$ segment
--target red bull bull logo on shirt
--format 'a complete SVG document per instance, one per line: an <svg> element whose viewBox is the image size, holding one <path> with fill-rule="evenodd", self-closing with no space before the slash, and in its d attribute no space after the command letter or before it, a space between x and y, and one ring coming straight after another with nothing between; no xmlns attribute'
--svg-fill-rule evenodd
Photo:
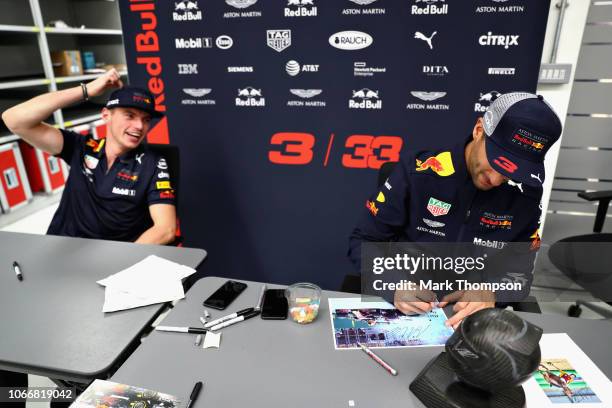
<svg viewBox="0 0 612 408"><path fill-rule="evenodd" d="M448 152L443 152L435 156L432 156L423 161L416 159L416 172L425 171L430 169L438 175L444 177L450 176L455 173L455 170L452 161L451 153L447 151Z"/></svg>

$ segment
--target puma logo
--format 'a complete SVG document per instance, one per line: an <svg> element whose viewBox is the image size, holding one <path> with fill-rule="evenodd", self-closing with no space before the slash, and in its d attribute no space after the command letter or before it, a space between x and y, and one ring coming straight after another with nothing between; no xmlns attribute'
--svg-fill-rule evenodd
<svg viewBox="0 0 612 408"><path fill-rule="evenodd" d="M437 31L434 31L431 35L430 37L425 36L424 34L418 31L416 31L414 37L415 39L419 39L425 41L428 45L430 49L433 49L432 41L433 37L437 34Z"/></svg>

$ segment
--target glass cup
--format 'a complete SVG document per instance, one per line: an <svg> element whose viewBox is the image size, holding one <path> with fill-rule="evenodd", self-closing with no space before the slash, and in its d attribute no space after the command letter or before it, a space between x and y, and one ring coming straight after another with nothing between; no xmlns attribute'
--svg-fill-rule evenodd
<svg viewBox="0 0 612 408"><path fill-rule="evenodd" d="M288 300L289 313L292 320L300 324L308 324L315 320L318 314L321 295L321 288L314 284L310 283L297 283L288 287L285 292Z"/></svg>

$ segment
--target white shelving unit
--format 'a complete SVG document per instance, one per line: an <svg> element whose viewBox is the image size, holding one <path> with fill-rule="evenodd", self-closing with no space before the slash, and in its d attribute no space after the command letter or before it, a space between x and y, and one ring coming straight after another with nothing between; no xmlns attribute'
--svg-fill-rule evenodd
<svg viewBox="0 0 612 408"><path fill-rule="evenodd" d="M91 74L63 77L55 77L53 69L50 50L47 39L48 35L79 35L122 36L122 30L118 29L96 28L58 28L45 26L39 0L29 0L29 5L34 25L20 25L0 24L0 36L4 33L28 33L36 36L38 43L44 73L44 77L19 80L0 81L0 90L17 89L36 87L42 87L48 91L56 91L59 84L88 81L92 80L102 74ZM66 112L59 110L53 113L53 119L56 127L63 128L94 121L100 118L100 114L85 115L81 117L65 119ZM14 141L19 138L14 135L0 135L0 144ZM127 76L127 71L120 71L121 76Z"/></svg>

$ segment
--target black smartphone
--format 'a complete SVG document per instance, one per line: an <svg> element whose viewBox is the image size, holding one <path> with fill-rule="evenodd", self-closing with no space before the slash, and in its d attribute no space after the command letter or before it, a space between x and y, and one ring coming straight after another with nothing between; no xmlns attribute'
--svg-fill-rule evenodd
<svg viewBox="0 0 612 408"><path fill-rule="evenodd" d="M265 291L263 304L261 314L261 319L282 320L287 318L288 308L288 303L285 294L285 289L269 289Z"/></svg>
<svg viewBox="0 0 612 408"><path fill-rule="evenodd" d="M207 299L203 303L204 306L207 306L215 309L222 310L231 304L235 298L247 288L247 284L240 282L228 280Z"/></svg>

